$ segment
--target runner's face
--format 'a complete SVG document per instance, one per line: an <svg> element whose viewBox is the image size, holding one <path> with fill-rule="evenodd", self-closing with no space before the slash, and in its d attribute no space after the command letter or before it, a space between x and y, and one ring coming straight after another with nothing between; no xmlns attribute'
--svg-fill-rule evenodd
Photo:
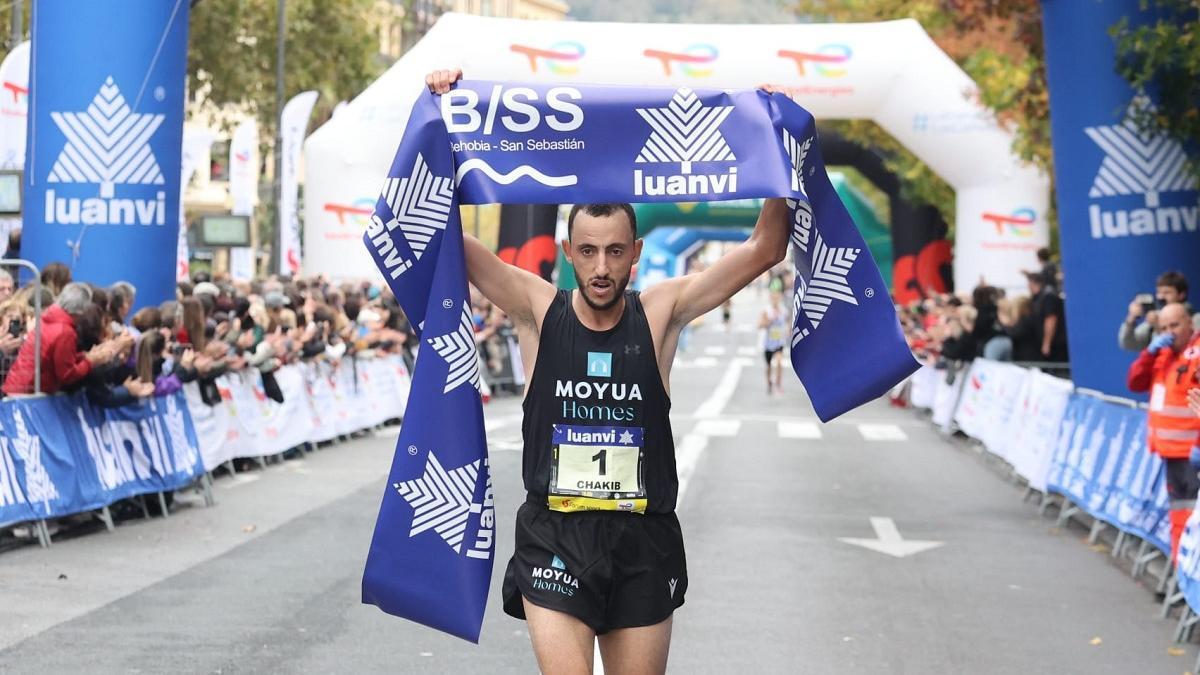
<svg viewBox="0 0 1200 675"><path fill-rule="evenodd" d="M565 243L564 250L574 269L577 282L585 302L595 310L606 310L616 305L623 295L630 278L632 266L637 262L642 242L634 239L629 220L623 212L605 216L590 216L585 211L576 214L571 234L571 241Z"/></svg>

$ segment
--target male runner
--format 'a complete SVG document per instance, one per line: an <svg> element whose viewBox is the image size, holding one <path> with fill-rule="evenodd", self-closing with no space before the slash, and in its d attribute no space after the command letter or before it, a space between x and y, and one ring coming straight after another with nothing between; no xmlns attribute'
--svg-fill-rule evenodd
<svg viewBox="0 0 1200 675"><path fill-rule="evenodd" d="M763 349L766 365L767 395L775 393L782 395L782 375L783 349L787 342L787 335L789 331L789 317L784 305L781 292L773 290L770 293L770 303L760 318L759 329L763 331Z"/></svg>
<svg viewBox="0 0 1200 675"><path fill-rule="evenodd" d="M665 673L674 609L683 604L687 581L682 534L674 512L678 483L669 414L669 375L681 327L721 304L785 256L788 240L788 211L782 199L767 199L750 238L702 272L660 282L642 294L625 290L642 249L630 204L582 204L571 208L563 250L578 280L578 292L560 291L536 275L505 263L474 238L463 234L469 281L511 318L516 329L528 381L523 408L523 478L528 498L518 511L515 529L516 547L504 580L504 610L526 622L542 673L591 673L596 636L606 673ZM438 70L425 77L431 92L444 95L462 75L461 70Z"/></svg>

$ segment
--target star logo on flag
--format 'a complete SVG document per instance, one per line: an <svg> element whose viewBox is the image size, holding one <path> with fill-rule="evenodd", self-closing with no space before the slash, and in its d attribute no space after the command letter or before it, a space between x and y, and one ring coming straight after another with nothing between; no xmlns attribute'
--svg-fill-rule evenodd
<svg viewBox="0 0 1200 675"><path fill-rule="evenodd" d="M413 519L409 534L410 538L430 529L434 530L453 551L460 553L480 467L480 459L451 470L445 470L432 451L428 455L423 475L408 481L393 484L394 489L413 507Z"/></svg>
<svg viewBox="0 0 1200 675"><path fill-rule="evenodd" d="M632 434L628 430L624 430L619 437L619 441L621 444L630 445L634 442Z"/></svg>

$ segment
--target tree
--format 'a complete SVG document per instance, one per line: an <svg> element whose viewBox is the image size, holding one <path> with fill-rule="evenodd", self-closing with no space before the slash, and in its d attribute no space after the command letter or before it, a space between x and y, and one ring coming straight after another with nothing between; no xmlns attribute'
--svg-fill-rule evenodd
<svg viewBox="0 0 1200 675"><path fill-rule="evenodd" d="M1136 95L1149 93L1156 103L1154 107L1133 106L1133 120L1142 132L1150 136L1166 136L1193 150L1188 161L1188 170L1200 179L1200 156L1194 150L1200 146L1200 46L1200 10L1194 0L1141 0L1141 10L1157 13L1154 22L1132 28L1127 19L1122 19L1109 31L1116 42L1117 70L1132 86Z"/></svg>
<svg viewBox="0 0 1200 675"><path fill-rule="evenodd" d="M274 136L276 114L275 89L277 10L276 0L201 0L192 10L189 38L188 73L190 95L212 112L231 105L257 117L261 138L270 140ZM313 88L321 94L314 117L327 118L338 101L357 95L379 72L380 65L375 58L379 41L371 25L372 0L287 0L285 42L285 97Z"/></svg>
<svg viewBox="0 0 1200 675"><path fill-rule="evenodd" d="M1049 137L1049 107L1043 55L1040 8L1036 0L808 0L795 3L793 11L807 20L836 22L877 21L905 18L915 18L932 38L977 83L979 102L994 112L999 123L1014 133L1013 151L1023 159L1051 174L1052 158ZM909 200L936 206L950 225L954 223L954 191L925 164L874 123L867 121L835 121L830 125L850 141L879 148L885 155L885 164L900 178L904 195Z"/></svg>

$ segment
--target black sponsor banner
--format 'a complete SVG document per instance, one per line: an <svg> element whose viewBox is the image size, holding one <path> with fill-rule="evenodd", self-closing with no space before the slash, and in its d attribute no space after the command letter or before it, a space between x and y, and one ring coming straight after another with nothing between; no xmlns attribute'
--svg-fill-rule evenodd
<svg viewBox="0 0 1200 675"><path fill-rule="evenodd" d="M554 239L558 210L558 206L551 204L503 204L501 208L497 255L504 261L536 274L547 280L551 280L556 258L556 243Z"/></svg>

